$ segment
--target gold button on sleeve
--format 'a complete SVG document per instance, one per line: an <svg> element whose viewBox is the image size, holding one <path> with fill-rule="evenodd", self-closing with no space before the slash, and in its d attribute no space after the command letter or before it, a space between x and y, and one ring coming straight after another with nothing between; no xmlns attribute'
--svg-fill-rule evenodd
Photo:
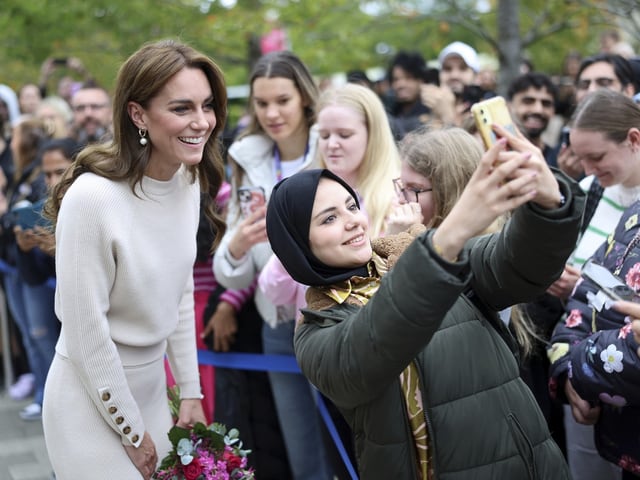
<svg viewBox="0 0 640 480"><path fill-rule="evenodd" d="M139 436L138 435L134 435L131 440L132 440L133 443L137 443L139 439Z"/></svg>
<svg viewBox="0 0 640 480"><path fill-rule="evenodd" d="M104 393L103 393L101 398L102 398L103 401L109 401L111 397L110 393L106 392Z"/></svg>
<svg viewBox="0 0 640 480"><path fill-rule="evenodd" d="M126 436L127 435L131 432L131 427L127 426L125 428L124 426L123 432Z"/></svg>
<svg viewBox="0 0 640 480"><path fill-rule="evenodd" d="M116 424L120 425L121 424L123 423L124 419L122 416L120 416L115 419Z"/></svg>
<svg viewBox="0 0 640 480"><path fill-rule="evenodd" d="M110 406L108 410L110 414L115 414L117 412L117 408L114 406Z"/></svg>

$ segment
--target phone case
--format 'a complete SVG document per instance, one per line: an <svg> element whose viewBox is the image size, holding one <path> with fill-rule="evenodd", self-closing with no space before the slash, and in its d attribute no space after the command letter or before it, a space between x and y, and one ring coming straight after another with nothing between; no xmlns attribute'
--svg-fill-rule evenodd
<svg viewBox="0 0 640 480"><path fill-rule="evenodd" d="M635 293L633 289L616 276L605 267L588 260L582 268L581 275L589 280L611 299L615 301L622 300L640 302L640 297Z"/></svg>
<svg viewBox="0 0 640 480"><path fill-rule="evenodd" d="M508 108L505 99L499 96L498 96L476 103L471 106L471 111L474 117L478 131L481 136L486 149L489 149L498 139L491 128L492 124L498 124L505 128L510 132L515 133L515 128Z"/></svg>
<svg viewBox="0 0 640 480"><path fill-rule="evenodd" d="M238 188L238 198L241 211L243 217L246 218L258 208L266 203L265 193L263 188L258 186L251 187L242 187Z"/></svg>

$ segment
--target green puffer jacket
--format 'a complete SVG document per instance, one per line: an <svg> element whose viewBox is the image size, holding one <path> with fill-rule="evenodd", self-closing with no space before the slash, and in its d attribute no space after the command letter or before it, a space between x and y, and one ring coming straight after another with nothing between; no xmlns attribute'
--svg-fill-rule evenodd
<svg viewBox="0 0 640 480"><path fill-rule="evenodd" d="M501 233L475 238L468 243L456 264L443 261L431 247L430 230L413 241L382 281L377 294L363 307L345 303L316 311L311 301L294 338L296 357L305 376L340 409L354 432L360 479L411 480L418 479L416 454L398 375L413 361L418 369L435 475L437 480L550 480L571 478L562 453L551 438L543 417L530 390L521 379L511 337L495 314L490 313L534 298L560 275L565 262L575 245L585 197L575 183L559 175L559 181L567 201L561 209L545 212L530 205L519 207ZM468 298L473 290L474 302Z"/></svg>

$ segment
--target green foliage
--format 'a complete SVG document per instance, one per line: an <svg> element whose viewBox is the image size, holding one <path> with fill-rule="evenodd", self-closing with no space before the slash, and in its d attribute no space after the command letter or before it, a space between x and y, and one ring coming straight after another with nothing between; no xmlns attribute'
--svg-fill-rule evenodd
<svg viewBox="0 0 640 480"><path fill-rule="evenodd" d="M382 0L371 2L348 0L239 0L234 8L225 8L216 0L72 0L55 3L45 0L4 0L0 13L0 41L4 47L0 52L0 81L16 88L25 82L38 80L41 63L48 57L79 57L98 82L111 90L119 65L143 43L163 38L178 38L207 53L220 64L229 85L246 83L249 65L249 38L266 34L273 25L265 19L267 10L275 10L290 39L293 50L307 63L314 74L320 76L356 68L386 67L390 55L401 49L419 50L427 59L434 59L443 46L456 39L473 44L479 51L496 55L498 48L495 10L481 13L475 10L477 2L469 0L430 1ZM521 3L520 22L525 51L539 69L555 73L559 70L563 56L570 48L591 54L597 47L598 31L612 20L603 13L604 1L531 0ZM375 15L368 14L358 7L359 3L377 6ZM384 54L376 53L376 47L383 42L389 47ZM489 0L489 6L496 9L497 0Z"/></svg>

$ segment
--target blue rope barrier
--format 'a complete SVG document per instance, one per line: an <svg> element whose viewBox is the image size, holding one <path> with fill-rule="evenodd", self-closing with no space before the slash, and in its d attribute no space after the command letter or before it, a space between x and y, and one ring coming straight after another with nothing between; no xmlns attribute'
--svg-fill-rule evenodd
<svg viewBox="0 0 640 480"><path fill-rule="evenodd" d="M294 356L273 354L225 353L217 353L206 350L198 350L198 360L200 364L223 368L230 368L244 370L280 372L302 374ZM352 480L358 480L357 474L346 451L346 450L320 392L314 388L317 406L321 417Z"/></svg>
<svg viewBox="0 0 640 480"><path fill-rule="evenodd" d="M287 355L267 354L233 353L217 353L206 350L198 350L198 360L200 364L223 368L259 371L269 371L287 373L302 374L294 356ZM317 406L324 423L352 480L359 480L350 460L320 392L315 389ZM0 273L14 273L17 269L0 259ZM56 279L52 277L46 281L46 285L54 290L56 285Z"/></svg>

